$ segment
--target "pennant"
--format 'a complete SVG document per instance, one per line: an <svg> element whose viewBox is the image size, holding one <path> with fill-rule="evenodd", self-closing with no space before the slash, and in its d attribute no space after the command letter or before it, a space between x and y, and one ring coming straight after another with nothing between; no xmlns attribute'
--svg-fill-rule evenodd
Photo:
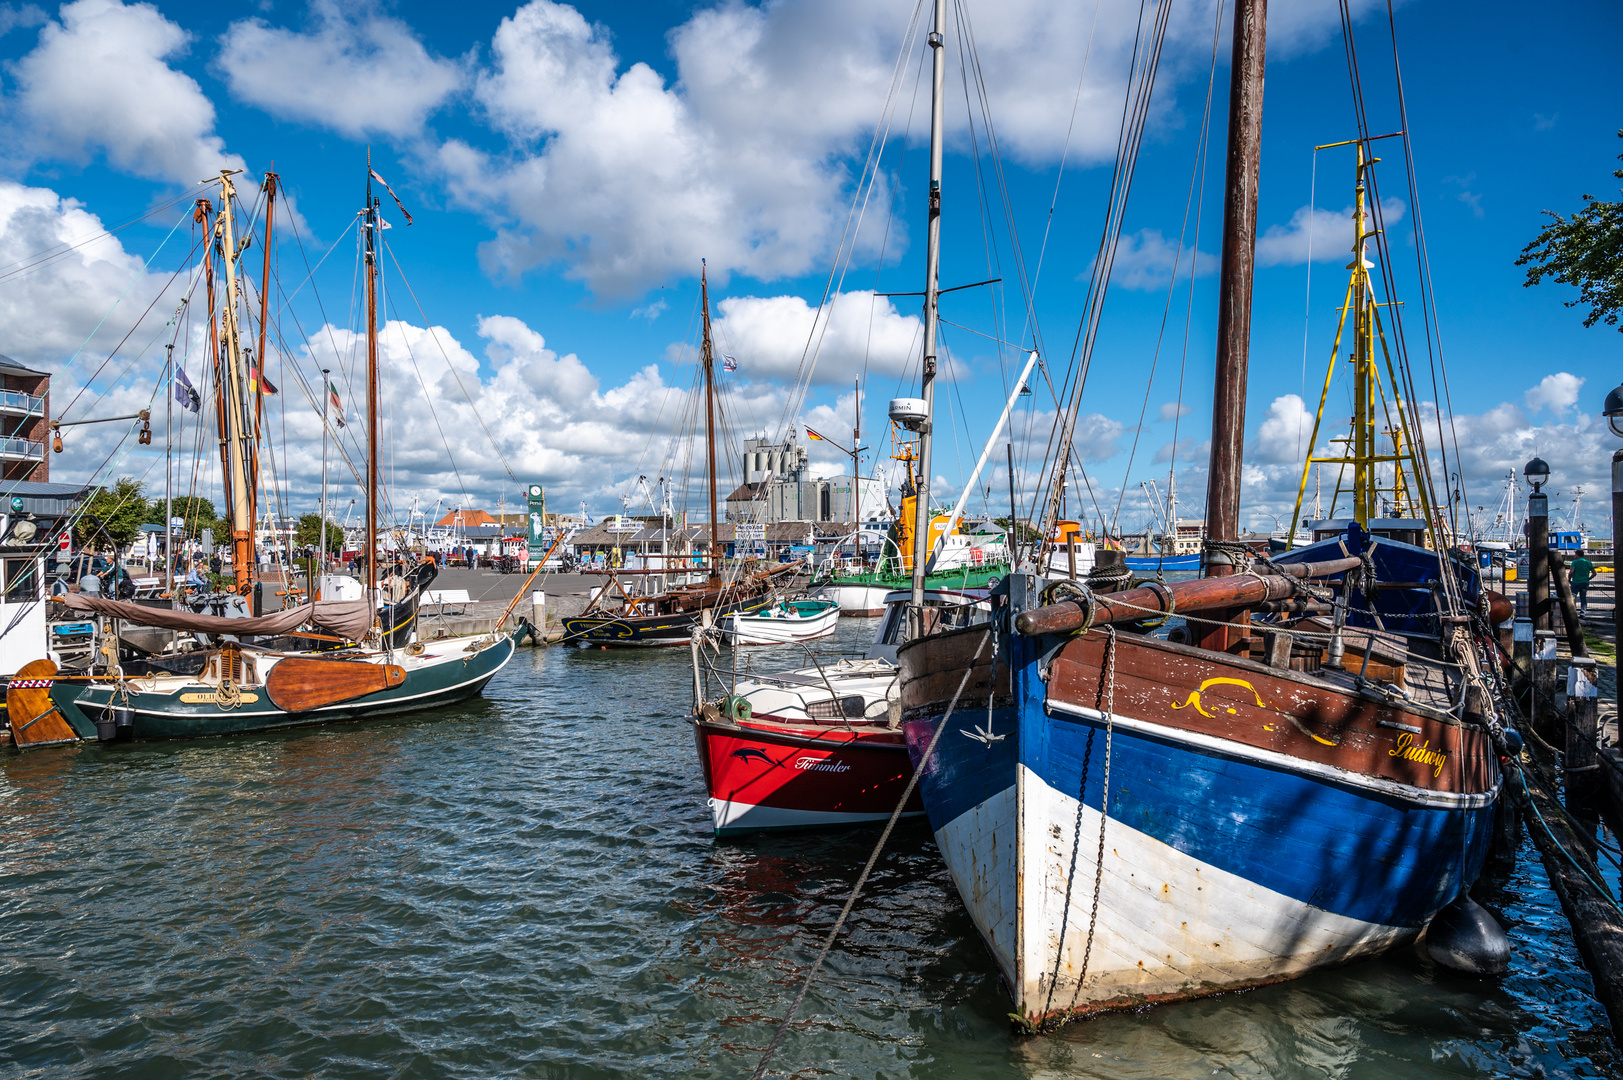
<svg viewBox="0 0 1623 1080"><path fill-rule="evenodd" d="M805 427L805 431L809 439L820 441L832 441L817 433L807 426Z"/></svg>
<svg viewBox="0 0 1623 1080"><path fill-rule="evenodd" d="M201 403L200 394L190 382L183 368L176 366L174 370L175 381L174 386L174 397L181 406L195 414L199 412Z"/></svg>
<svg viewBox="0 0 1623 1080"><path fill-rule="evenodd" d="M248 394L253 395L259 393L259 371L257 365L254 361L250 360L248 366L249 375L248 382Z"/></svg>
<svg viewBox="0 0 1623 1080"><path fill-rule="evenodd" d="M408 226L412 224L412 217L406 210L401 201L386 181L374 170L369 169L370 175L380 183L391 196L407 221Z"/></svg>
<svg viewBox="0 0 1623 1080"><path fill-rule="evenodd" d="M335 386L329 385L329 404L335 419L336 427L345 427L345 418L340 399Z"/></svg>
<svg viewBox="0 0 1623 1080"><path fill-rule="evenodd" d="M736 372L738 368L737 360L734 356L727 354L723 354L723 372Z"/></svg>
<svg viewBox="0 0 1623 1080"><path fill-rule="evenodd" d="M269 380L268 376L261 374L260 376L261 390L264 395L273 396L279 394L279 389Z"/></svg>

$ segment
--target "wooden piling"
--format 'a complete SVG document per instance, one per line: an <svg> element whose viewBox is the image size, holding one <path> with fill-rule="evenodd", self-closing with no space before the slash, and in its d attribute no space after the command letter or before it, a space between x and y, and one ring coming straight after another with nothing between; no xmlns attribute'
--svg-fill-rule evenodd
<svg viewBox="0 0 1623 1080"><path fill-rule="evenodd" d="M1568 666L1567 693L1567 718L1565 748L1565 783L1568 808L1588 819L1596 818L1601 785L1598 745L1598 689L1595 659L1575 656Z"/></svg>
<svg viewBox="0 0 1623 1080"><path fill-rule="evenodd" d="M1556 708L1556 693L1558 685L1558 650L1555 632L1548 630L1535 630L1533 643L1531 713L1533 730L1546 741L1556 745L1564 742L1564 717Z"/></svg>
<svg viewBox="0 0 1623 1080"><path fill-rule="evenodd" d="M1520 804L1527 829L1537 846L1551 883L1568 918L1582 958L1593 979L1596 996L1607 1010L1615 1039L1623 1043L1623 914L1605 885L1584 837L1571 827L1554 795L1553 786L1530 760L1524 759L1522 767L1507 776L1507 784ZM1516 783L1517 771L1525 784Z"/></svg>

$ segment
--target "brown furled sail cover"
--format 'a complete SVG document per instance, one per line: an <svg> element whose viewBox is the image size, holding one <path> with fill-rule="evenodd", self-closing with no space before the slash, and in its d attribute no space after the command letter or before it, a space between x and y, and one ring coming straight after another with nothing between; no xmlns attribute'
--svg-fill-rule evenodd
<svg viewBox="0 0 1623 1080"><path fill-rule="evenodd" d="M50 658L29 662L13 675L6 694L7 707L13 742L20 750L80 741L78 736L52 702L49 690L58 667Z"/></svg>
<svg viewBox="0 0 1623 1080"><path fill-rule="evenodd" d="M227 617L198 614L188 611L157 608L78 593L52 597L72 610L105 615L148 626L213 634L272 636L287 634L306 622L355 642L361 640L371 628L374 618L374 606L365 599L350 601L320 601L257 617Z"/></svg>
<svg viewBox="0 0 1623 1080"><path fill-rule="evenodd" d="M376 663L360 660L337 660L290 657L281 660L272 667L265 680L265 689L273 704L288 712L299 712L343 702L398 686L405 681L405 670L397 665Z"/></svg>

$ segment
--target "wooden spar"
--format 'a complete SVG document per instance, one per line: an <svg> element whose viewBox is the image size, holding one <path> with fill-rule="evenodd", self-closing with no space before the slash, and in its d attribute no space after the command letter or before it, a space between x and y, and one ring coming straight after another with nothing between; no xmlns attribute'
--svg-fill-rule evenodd
<svg viewBox="0 0 1623 1080"><path fill-rule="evenodd" d="M221 349L215 355L222 393L218 400L222 434L222 466L228 504L235 590L245 596L251 589L254 569L255 485L257 470L255 447L257 431L249 431L247 373L243 361L239 312L242 301L237 275L239 250L234 231L233 201L235 194L229 171L221 172L222 202L214 233L220 251L226 295L219 319Z"/></svg>
<svg viewBox="0 0 1623 1080"><path fill-rule="evenodd" d="M366 546L364 557L367 593L370 597L377 588L378 495L379 402L377 360L377 313L376 290L377 264L377 202L372 195L370 153L368 149L365 221L366 236L365 243L367 366L367 432L368 436Z"/></svg>
<svg viewBox="0 0 1623 1080"><path fill-rule="evenodd" d="M1362 562L1357 556L1323 562L1278 566L1275 573L1190 580L1108 594L1092 594L1091 602L1066 601L1023 612L1015 620L1016 631L1028 636L1068 633L1093 625L1136 621L1158 613L1177 614L1218 609L1240 608L1287 598L1295 592L1295 579L1319 578L1357 568Z"/></svg>
<svg viewBox="0 0 1623 1080"><path fill-rule="evenodd" d="M256 435L262 418L263 386L267 361L267 336L268 290L273 234L274 209L277 192L278 175L273 172L267 172L262 187L266 195L266 217L264 234L262 276L260 291L260 308L258 344L256 355L259 366L260 378L255 394Z"/></svg>
<svg viewBox="0 0 1623 1080"><path fill-rule="evenodd" d="M719 526L717 515L717 479L714 404L714 361L705 263L701 263L702 327L702 361L705 375L707 455L711 559L711 584L719 582L721 576L720 561Z"/></svg>
<svg viewBox="0 0 1623 1080"><path fill-rule="evenodd" d="M1207 501L1207 535L1210 540L1231 542L1238 538L1258 189L1265 47L1266 0L1238 0L1234 19L1224 217L1213 407L1212 440ZM1225 652L1240 634L1230 626L1209 626L1200 631L1200 646ZM1216 577L1233 573L1232 564L1208 557L1206 575Z"/></svg>

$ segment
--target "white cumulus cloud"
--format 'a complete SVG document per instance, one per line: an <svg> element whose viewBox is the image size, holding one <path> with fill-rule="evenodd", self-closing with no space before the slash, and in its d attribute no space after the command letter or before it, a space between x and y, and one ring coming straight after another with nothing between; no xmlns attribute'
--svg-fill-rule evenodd
<svg viewBox="0 0 1623 1080"><path fill-rule="evenodd" d="M1287 224L1270 226L1257 238L1256 257L1258 265L1302 265L1310 260L1317 262L1348 262L1351 256L1354 208L1350 205L1340 211L1304 206L1297 209ZM1391 229L1406 213L1406 204L1398 197L1388 197L1382 204L1384 223Z"/></svg>
<svg viewBox="0 0 1623 1080"><path fill-rule="evenodd" d="M318 0L312 5L310 29L301 32L273 26L258 17L233 23L221 37L222 50L215 65L237 97L277 116L324 126L355 140L373 133L405 138L419 133L425 121L464 81L462 65L431 54L406 23L371 10L347 11L331 0Z"/></svg>
<svg viewBox="0 0 1623 1080"><path fill-rule="evenodd" d="M215 109L196 81L167 62L185 52L192 36L148 3L125 5L115 0L77 0L60 8L59 20L45 23L36 47L10 67L16 88L9 102L17 125L15 154L34 158L84 163L102 155L113 168L133 175L184 185L196 183L227 168L245 168L242 158L226 152L224 140L215 133Z"/></svg>
<svg viewBox="0 0 1623 1080"><path fill-rule="evenodd" d="M1524 400L1528 408L1534 412L1547 411L1559 415L1575 405L1585 378L1565 372L1558 372L1546 376L1535 386L1524 393Z"/></svg>

